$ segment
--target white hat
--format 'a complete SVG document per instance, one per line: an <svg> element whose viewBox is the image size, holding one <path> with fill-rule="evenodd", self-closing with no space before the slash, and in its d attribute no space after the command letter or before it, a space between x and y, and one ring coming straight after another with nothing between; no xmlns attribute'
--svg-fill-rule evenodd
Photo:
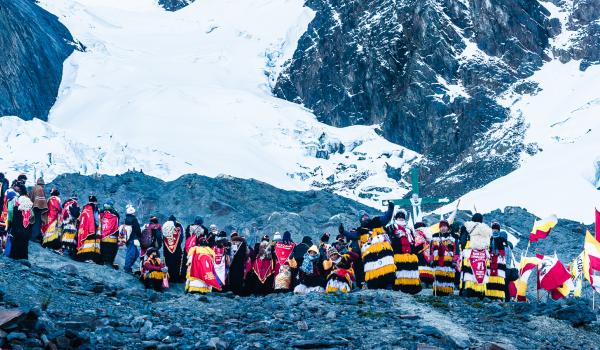
<svg viewBox="0 0 600 350"><path fill-rule="evenodd" d="M126 207L126 214L130 214L131 215L135 214L135 212L136 212L134 207L130 204L129 203Z"/></svg>
<svg viewBox="0 0 600 350"><path fill-rule="evenodd" d="M281 241L282 239L281 233L279 232L275 232L273 239L275 241Z"/></svg>

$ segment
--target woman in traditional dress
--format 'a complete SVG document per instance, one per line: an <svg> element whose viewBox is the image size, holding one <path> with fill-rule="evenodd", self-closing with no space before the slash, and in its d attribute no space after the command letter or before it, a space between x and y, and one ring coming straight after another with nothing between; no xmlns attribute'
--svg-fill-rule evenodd
<svg viewBox="0 0 600 350"><path fill-rule="evenodd" d="M353 259L351 254L358 255L355 253L340 254L336 247L330 246L327 251L328 260L324 261L324 268L327 273L327 283L325 289L326 293L334 293L338 292L343 293L349 293L353 288L355 281L353 266Z"/></svg>
<svg viewBox="0 0 600 350"><path fill-rule="evenodd" d="M119 225L120 217L118 213L114 208L114 202L110 199L104 204L103 209L100 213L101 233L101 241L100 246L101 256L101 260L103 264L117 269L118 267L114 262L118 251Z"/></svg>
<svg viewBox="0 0 600 350"><path fill-rule="evenodd" d="M50 197L47 203L48 212L47 213L47 223L42 225L42 233L43 237L42 244L45 247L53 250L58 253L62 253L61 230L61 215L62 209L60 197L60 192L55 188L53 188L50 193Z"/></svg>
<svg viewBox="0 0 600 350"><path fill-rule="evenodd" d="M222 288L216 276L216 272L214 266L215 253L210 246L209 238L204 234L198 237L197 244L189 249L187 257L187 269L185 291L188 293L197 293L204 294L212 292L213 288L219 290Z"/></svg>
<svg viewBox="0 0 600 350"><path fill-rule="evenodd" d="M171 215L168 220L162 227L163 238L164 242L163 247L164 262L168 268L169 276L169 282L174 283L181 283L183 280L184 256L183 248L184 234L182 225L176 220L175 216Z"/></svg>
<svg viewBox="0 0 600 350"><path fill-rule="evenodd" d="M275 292L289 292L292 288L292 272L288 261L294 250L295 244L292 240L291 234L289 231L285 231L282 237L282 240L276 243L274 249L276 258L275 275Z"/></svg>
<svg viewBox="0 0 600 350"><path fill-rule="evenodd" d="M433 235L431 243L433 261L432 261L434 272L433 293L437 296L443 296L452 295L454 292L455 267L454 266L454 254L457 242L451 234L449 230L449 224L446 220L442 220L439 224L440 232Z"/></svg>
<svg viewBox="0 0 600 350"><path fill-rule="evenodd" d="M228 276L228 282L230 291L237 295L245 295L246 293L245 287L246 269L246 263L248 258L249 252L248 246L245 238L240 236L237 232L233 232L230 239L231 243L230 253L231 259L231 263Z"/></svg>
<svg viewBox="0 0 600 350"><path fill-rule="evenodd" d="M416 294L421 291L421 283L419 275L419 260L415 250L415 238L412 230L406 224L406 212L402 210L395 215L393 224L389 226L390 238L394 254L394 260L396 267L394 288L392 289L401 291L405 293Z"/></svg>
<svg viewBox="0 0 600 350"><path fill-rule="evenodd" d="M259 243L258 251L251 253L251 269L246 278L246 287L249 294L260 295L266 295L271 293L274 291L275 265L275 260L273 255L272 248L269 241L264 241L264 240Z"/></svg>
<svg viewBox="0 0 600 350"><path fill-rule="evenodd" d="M28 251L29 241L32 235L33 222L34 218L32 210L33 204L24 186L17 186L17 191L20 195L12 200L13 204L9 208L9 220L10 224L9 228L12 242L11 243L10 258L15 259L28 259Z"/></svg>
<svg viewBox="0 0 600 350"><path fill-rule="evenodd" d="M301 265L298 270L298 284L294 289L294 293L299 294L305 294L313 292L317 292L321 293L325 291L326 280L326 276L323 264L323 260L321 256L318 248L316 245L312 245L308 250L304 257Z"/></svg>
<svg viewBox="0 0 600 350"><path fill-rule="evenodd" d="M161 260L158 253L157 249L150 247L146 252L146 258L142 266L142 270L141 277L146 289L152 288L156 291L162 292L164 288L164 280L167 274L168 269L165 265Z"/></svg>
<svg viewBox="0 0 600 350"><path fill-rule="evenodd" d="M486 286L486 297L491 299L503 301L507 300L506 291L506 283L507 253L508 243L506 231L500 231L500 223L494 222L491 227L492 229L492 236L490 240L490 250L489 277Z"/></svg>
<svg viewBox="0 0 600 350"><path fill-rule="evenodd" d="M432 259L431 254L430 237L428 237L426 230L426 225L422 222L417 222L415 225L415 249L419 262L419 277L421 282L427 287L431 287L434 280L433 269L430 265Z"/></svg>
<svg viewBox="0 0 600 350"><path fill-rule="evenodd" d="M77 233L77 250L76 259L80 261L101 263L100 250L100 241L101 233L100 228L99 214L97 206L97 198L90 194L88 203L84 206L79 219L79 227Z"/></svg>
<svg viewBox="0 0 600 350"><path fill-rule="evenodd" d="M77 196L73 195L70 199L63 204L61 215L61 230L62 232L61 241L63 249L63 253L65 252L70 256L74 257L76 250L77 221L80 215L80 209L77 200Z"/></svg>

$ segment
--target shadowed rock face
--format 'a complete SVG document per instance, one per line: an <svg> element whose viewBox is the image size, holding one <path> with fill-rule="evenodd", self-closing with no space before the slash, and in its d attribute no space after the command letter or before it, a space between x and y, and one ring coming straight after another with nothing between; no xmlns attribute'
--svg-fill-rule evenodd
<svg viewBox="0 0 600 350"><path fill-rule="evenodd" d="M131 172L118 176L105 176L91 177L72 174L59 176L47 188L54 186L60 189L64 200L74 193L78 194L81 202L85 202L90 193L96 194L101 204L109 198L114 200L117 208L124 216L125 207L129 202L136 207L138 217L142 223L152 215L157 215L163 223L172 213L184 224L190 224L196 215L201 215L206 225L213 223L230 233L232 229L238 229L244 234L255 237L264 234L272 235L276 231L289 230L298 241L306 234L317 238L326 231L335 236L339 222L358 223L357 211L364 210L376 213L376 211L353 201L324 191L297 192L278 189L262 182L232 178L211 178L198 175L186 175L172 182L164 182L156 178L135 172Z"/></svg>
<svg viewBox="0 0 600 350"><path fill-rule="evenodd" d="M520 79L528 77L548 59L544 52L557 24L549 19L547 10L535 1L513 0L490 1L476 0L401 1L393 0L364 1L354 0L307 0L305 4L316 11L316 17L300 40L294 56L278 80L273 92L279 97L302 104L314 111L320 121L337 126L361 124L380 124L383 137L422 153L427 157L427 182L436 184L436 192L452 196L480 186L513 170L523 149L522 138L523 125L517 119L510 129L491 137L490 133L511 118L507 109L496 103L496 97ZM459 187L454 184L459 177L461 182Z"/></svg>
<svg viewBox="0 0 600 350"><path fill-rule="evenodd" d="M196 0L159 0L159 4L169 11L176 11L183 8L187 6L191 3L195 1Z"/></svg>
<svg viewBox="0 0 600 350"><path fill-rule="evenodd" d="M42 9L32 0L0 0L0 116L7 115L15 115L27 120L35 118L46 120L50 109L55 102L62 77L63 61L74 51L73 40L68 30L59 22L58 18Z"/></svg>

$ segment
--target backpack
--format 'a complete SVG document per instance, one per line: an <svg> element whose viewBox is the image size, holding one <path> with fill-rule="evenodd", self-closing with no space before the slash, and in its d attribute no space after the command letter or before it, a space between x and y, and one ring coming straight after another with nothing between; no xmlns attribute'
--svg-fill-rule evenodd
<svg viewBox="0 0 600 350"><path fill-rule="evenodd" d="M147 249L151 247L154 241L154 234L152 229L150 225L145 225L143 230L142 231L140 239L140 245L143 249Z"/></svg>

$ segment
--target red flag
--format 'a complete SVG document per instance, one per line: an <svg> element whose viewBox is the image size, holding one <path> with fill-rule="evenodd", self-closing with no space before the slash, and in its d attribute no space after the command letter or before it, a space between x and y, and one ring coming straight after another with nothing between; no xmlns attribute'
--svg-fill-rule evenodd
<svg viewBox="0 0 600 350"><path fill-rule="evenodd" d="M540 286L544 289L548 291L552 291L560 287L567 281L571 278L571 274L559 260L556 256L552 257L548 256L544 258L540 266Z"/></svg>
<svg viewBox="0 0 600 350"><path fill-rule="evenodd" d="M596 240L600 241L600 212L596 207L595 214L595 232Z"/></svg>

